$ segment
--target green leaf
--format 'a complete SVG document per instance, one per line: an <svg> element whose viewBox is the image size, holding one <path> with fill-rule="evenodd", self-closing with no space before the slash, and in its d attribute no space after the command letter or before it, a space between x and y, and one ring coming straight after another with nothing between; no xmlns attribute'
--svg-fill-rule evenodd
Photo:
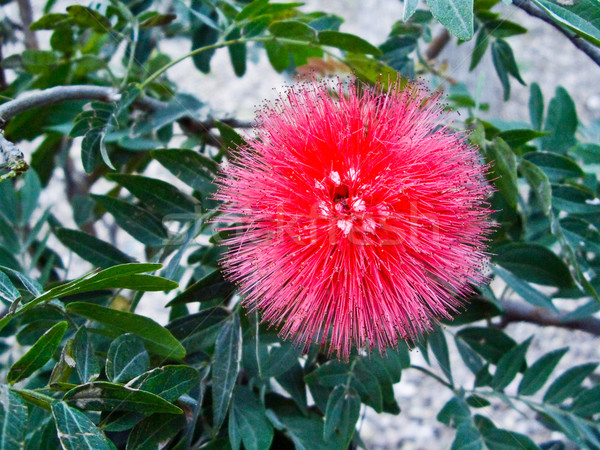
<svg viewBox="0 0 600 450"><path fill-rule="evenodd" d="M539 167L527 160L521 159L519 166L519 170L535 193L543 212L547 216L552 216L552 191L550 183L547 176Z"/></svg>
<svg viewBox="0 0 600 450"><path fill-rule="evenodd" d="M95 32L106 33L111 31L111 25L108 19L95 10L88 7L77 5L72 5L66 8L68 14L77 25L83 28L92 28Z"/></svg>
<svg viewBox="0 0 600 450"><path fill-rule="evenodd" d="M38 205L38 201L42 188L40 180L35 171L30 169L26 173L24 177L24 183L22 187L19 191L20 203L20 223L25 226L29 221L34 211Z"/></svg>
<svg viewBox="0 0 600 450"><path fill-rule="evenodd" d="M205 309L198 313L182 317L173 321L167 325L167 329L178 339L185 348L188 354L191 354L203 350L213 345L219 332L223 326L225 321L230 317L230 312L224 308L220 307Z"/></svg>
<svg viewBox="0 0 600 450"><path fill-rule="evenodd" d="M281 387L287 391L303 413L307 413L307 403L306 386L304 380L304 371L299 362L296 362L291 369L277 377L277 381L281 386Z"/></svg>
<svg viewBox="0 0 600 450"><path fill-rule="evenodd" d="M211 272L201 279L187 288L187 289L177 296L166 305L167 307L175 305L184 304L192 302L200 302L218 299L226 299L235 291L235 285L229 281L224 279L221 271L217 269Z"/></svg>
<svg viewBox="0 0 600 450"><path fill-rule="evenodd" d="M130 382L128 386L134 388L150 392L170 402L176 401L183 395L190 391L194 386L197 386L200 379L200 373L192 367L181 365L169 365L156 368L139 376Z"/></svg>
<svg viewBox="0 0 600 450"><path fill-rule="evenodd" d="M145 372L148 368L150 364L150 357L144 346L143 340L134 334L124 334L112 342L108 351L105 372L108 379L115 383L125 383Z"/></svg>
<svg viewBox="0 0 600 450"><path fill-rule="evenodd" d="M131 388L117 384L101 381L97 381L78 386L67 392L63 398L65 402L75 405L77 408L88 411L110 411L117 410L138 412L144 414L160 413L177 414L181 414L182 410L159 396L146 391Z"/></svg>
<svg viewBox="0 0 600 450"><path fill-rule="evenodd" d="M507 285L526 301L532 305L542 307L553 311L558 312L557 308L554 305L549 297L543 294L536 289L532 287L526 282L520 279L510 272L499 266L495 265L492 270L505 281Z"/></svg>
<svg viewBox="0 0 600 450"><path fill-rule="evenodd" d="M318 33L318 40L321 45L330 46L346 51L358 54L374 55L377 56L382 54L379 49L363 39L355 35L331 30L325 30Z"/></svg>
<svg viewBox="0 0 600 450"><path fill-rule="evenodd" d="M289 52L285 46L275 41L273 42L268 41L263 44L267 53L269 61L273 67L277 72L281 72L290 66L291 62Z"/></svg>
<svg viewBox="0 0 600 450"><path fill-rule="evenodd" d="M497 364L505 353L517 345L515 341L500 330L495 328L479 327L464 328L456 334L457 341L462 340L478 353L493 364Z"/></svg>
<svg viewBox="0 0 600 450"><path fill-rule="evenodd" d="M550 134L541 138L540 142L543 150L564 154L566 151L576 143L575 134L578 124L578 120L574 102L568 93L562 86L556 87L555 97L549 102L548 111L544 127L544 131L550 132Z"/></svg>
<svg viewBox="0 0 600 450"><path fill-rule="evenodd" d="M233 448L239 448L240 441L243 442L244 448L248 450L269 450L273 437L273 427L266 417L266 412L264 407L253 392L246 386L237 385L233 392L229 417L229 437Z"/></svg>
<svg viewBox="0 0 600 450"><path fill-rule="evenodd" d="M503 267L522 279L534 283L545 285L561 287L568 287L574 285L569 270L565 263L554 253L541 245L524 243L505 244L497 249L493 262Z"/></svg>
<svg viewBox="0 0 600 450"><path fill-rule="evenodd" d="M7 275L3 272L0 271L0 296L8 302L11 303L16 300L20 298L20 295L18 291L11 282Z"/></svg>
<svg viewBox="0 0 600 450"><path fill-rule="evenodd" d="M264 377L278 377L290 369L297 361L302 352L301 348L294 344L289 342L282 342L279 347L273 348L270 352L266 362L261 364L263 368L262 375Z"/></svg>
<svg viewBox="0 0 600 450"><path fill-rule="evenodd" d="M451 450L483 450L484 446L483 440L479 431L471 422L465 422L458 427L456 433L455 438L452 445Z"/></svg>
<svg viewBox="0 0 600 450"><path fill-rule="evenodd" d="M64 402L60 401L52 404L52 413L60 441L63 449L68 450L95 449L93 450L110 450L115 449L113 445L85 414L69 406Z"/></svg>
<svg viewBox="0 0 600 450"><path fill-rule="evenodd" d="M61 27L65 25L69 25L72 21L71 17L67 14L61 13L50 13L46 14L31 24L30 28L32 31L53 29Z"/></svg>
<svg viewBox="0 0 600 450"><path fill-rule="evenodd" d="M572 217L568 217L560 220L560 226L565 236L574 248L581 248L585 251L593 252L600 255L600 233L588 222L580 218Z"/></svg>
<svg viewBox="0 0 600 450"><path fill-rule="evenodd" d="M302 22L294 20L285 20L281 21L276 21L270 24L268 28L271 33L275 36L283 38L292 38L301 41L312 42L316 42L317 38L317 33L315 29Z"/></svg>
<svg viewBox="0 0 600 450"><path fill-rule="evenodd" d="M455 36L462 40L468 40L472 38L473 34L473 0L428 0L427 2L434 17Z"/></svg>
<svg viewBox="0 0 600 450"><path fill-rule="evenodd" d="M427 342L434 354L439 364L442 371L450 383L453 383L452 374L450 365L450 361L447 343L443 330L438 331L428 336Z"/></svg>
<svg viewBox="0 0 600 450"><path fill-rule="evenodd" d="M28 377L36 371L44 366L53 356L59 346L63 336L68 327L67 322L59 322L44 334L18 361L13 364L8 373L7 380L11 385L23 379Z"/></svg>
<svg viewBox="0 0 600 450"><path fill-rule="evenodd" d="M496 64L496 58L498 58L498 62L500 62L505 70L522 84L525 85L525 83L521 77L511 48L509 44L502 39L496 39L492 44L492 53L494 60L494 64Z"/></svg>
<svg viewBox="0 0 600 450"><path fill-rule="evenodd" d="M485 444L489 450L539 450L539 447L528 437L522 434L510 431L498 429L482 430L482 434Z"/></svg>
<svg viewBox="0 0 600 450"><path fill-rule="evenodd" d="M570 158L555 153L547 152L531 152L524 155L524 158L540 167L547 176L551 182L559 182L566 178L578 178L583 177L586 175L576 162Z"/></svg>
<svg viewBox="0 0 600 450"><path fill-rule="evenodd" d="M402 20L406 22L407 21L411 18L417 9L419 1L417 0L405 0L404 3L403 15Z"/></svg>
<svg viewBox="0 0 600 450"><path fill-rule="evenodd" d="M437 416L437 420L445 425L457 428L463 424L471 422L471 417L470 410L464 399L457 397L452 397L440 411Z"/></svg>
<svg viewBox="0 0 600 450"><path fill-rule="evenodd" d="M509 385L519 372L525 363L525 355L533 338L531 337L510 350L501 357L497 364L496 371L491 382L491 386L494 390L501 391Z"/></svg>
<svg viewBox="0 0 600 450"><path fill-rule="evenodd" d="M554 404L558 404L577 393L580 385L588 376L592 374L598 365L597 363L589 363L576 366L569 369L559 376L548 388L543 398L544 403Z"/></svg>
<svg viewBox="0 0 600 450"><path fill-rule="evenodd" d="M172 149L168 150L155 150L151 151L151 156L172 173L176 177L196 190L203 192L211 192L214 188L212 181L215 175L218 171L218 166L216 162L209 158L193 150L181 149Z"/></svg>
<svg viewBox="0 0 600 450"><path fill-rule="evenodd" d="M589 164L600 164L600 145L595 144L591 143L580 143L573 147L569 151L582 159L584 163Z"/></svg>
<svg viewBox="0 0 600 450"><path fill-rule="evenodd" d="M107 268L119 264L123 264L133 262L133 258L106 242L101 240L94 236L80 231L63 228L59 228L53 231L61 243L85 260L100 268Z"/></svg>
<svg viewBox="0 0 600 450"><path fill-rule="evenodd" d="M163 414L154 414L143 420L133 428L127 440L126 450L158 450L171 440L186 424L186 420L183 415Z"/></svg>
<svg viewBox="0 0 600 450"><path fill-rule="evenodd" d="M140 23L139 25L140 29L153 27L158 26L164 26L170 24L178 17L174 14L162 14L152 11L139 16Z"/></svg>
<svg viewBox="0 0 600 450"><path fill-rule="evenodd" d="M94 351L94 347L90 336L85 327L80 327L74 337L73 346L73 350L76 368L80 378L83 383L96 380L100 374L100 365Z"/></svg>
<svg viewBox="0 0 600 450"><path fill-rule="evenodd" d="M110 174L106 177L116 182L128 190L143 203L163 215L183 216L188 219L195 217L199 209L199 205L197 201L188 195L184 194L172 185L164 181L138 175L124 174Z"/></svg>
<svg viewBox="0 0 600 450"><path fill-rule="evenodd" d="M28 414L27 407L20 396L16 394L6 385L1 385L0 388L0 449L5 450L20 450L24 448L25 442L25 433L27 428Z"/></svg>
<svg viewBox="0 0 600 450"><path fill-rule="evenodd" d="M597 385L589 389L584 390L575 398L571 407L571 411L575 414L585 417L600 413L600 385Z"/></svg>
<svg viewBox="0 0 600 450"><path fill-rule="evenodd" d="M135 334L141 338L149 352L172 359L182 359L185 355L185 349L173 336L168 330L149 318L127 312L119 311L91 303L77 302L67 304L67 310L71 313L80 315L89 319L103 324L111 328L115 328L124 332Z"/></svg>
<svg viewBox="0 0 600 450"><path fill-rule="evenodd" d="M493 165L491 176L496 179L495 183L497 187L510 206L516 207L518 198L517 179L517 170L515 157L513 152L509 146L500 138L495 138L491 145L487 146L487 155L488 159Z"/></svg>
<svg viewBox="0 0 600 450"><path fill-rule="evenodd" d="M246 143L243 137L235 131L235 129L223 122L216 121L216 125L221 137L223 140L226 147L230 149L236 149L241 147L245 145Z"/></svg>
<svg viewBox="0 0 600 450"><path fill-rule="evenodd" d="M498 137L502 138L512 149L519 149L527 143L532 140L546 135L546 132L537 131L528 129L512 129L510 130L503 131L498 134Z"/></svg>
<svg viewBox="0 0 600 450"><path fill-rule="evenodd" d="M538 83L534 82L530 86L530 96L528 105L529 109L530 120L532 125L535 130L541 130L543 121L544 105L543 95L540 87Z"/></svg>
<svg viewBox="0 0 600 450"><path fill-rule="evenodd" d="M570 3L565 2L563 3L547 0L532 0L543 9L556 21L574 30L579 34L592 42L598 47L600 44L600 6L596 0L581 0Z"/></svg>
<svg viewBox="0 0 600 450"><path fill-rule="evenodd" d="M119 226L137 240L148 246L164 246L168 239L168 235L163 225L159 219L145 209L122 200L106 196L91 194L90 196L103 208L112 214Z"/></svg>
<svg viewBox="0 0 600 450"><path fill-rule="evenodd" d="M489 45L489 35L487 30L483 26L478 33L473 51L469 68L469 72L475 69L481 60L485 53Z"/></svg>
<svg viewBox="0 0 600 450"><path fill-rule="evenodd" d="M239 372L242 346L242 338L239 317L237 314L233 314L231 319L222 327L217 337L214 356L214 361L212 367L212 375L213 423L213 429L216 433L220 428L226 416L235 383Z"/></svg>
<svg viewBox="0 0 600 450"><path fill-rule="evenodd" d="M524 372L523 377L519 385L518 390L519 395L532 395L539 391L547 381L561 359L568 350L568 348L562 348L547 353L541 357L531 366Z"/></svg>
<svg viewBox="0 0 600 450"><path fill-rule="evenodd" d="M600 206L596 204L592 201L594 197L583 187L564 184L562 185L552 185L553 205L557 210L573 213L587 214L600 213Z"/></svg>
<svg viewBox="0 0 600 450"><path fill-rule="evenodd" d="M325 415L324 434L324 438L327 442L336 432L340 434L340 439L345 443L344 448L348 446L354 434L356 423L359 419L361 403L360 398L354 389L350 388L348 389L344 386L336 386L330 394L328 401Z"/></svg>

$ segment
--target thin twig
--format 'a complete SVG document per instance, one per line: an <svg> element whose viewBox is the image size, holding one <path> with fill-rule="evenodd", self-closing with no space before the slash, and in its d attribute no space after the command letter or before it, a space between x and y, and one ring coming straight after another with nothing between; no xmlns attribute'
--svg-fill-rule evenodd
<svg viewBox="0 0 600 450"><path fill-rule="evenodd" d="M23 29L25 37L24 41L26 49L37 50L39 47L38 43L37 38L34 31L30 29L30 26L33 21L33 13L31 4L29 0L19 0L17 1Z"/></svg>
<svg viewBox="0 0 600 450"><path fill-rule="evenodd" d="M554 312L540 307L536 307L527 303L510 300L504 300L500 303L505 313L502 316L501 327L513 322L527 322L544 326L551 326L575 330L584 331L600 337L600 319L593 317L588 317L576 320L564 320L567 312Z"/></svg>
<svg viewBox="0 0 600 450"><path fill-rule="evenodd" d="M426 59L430 61L436 58L440 54L443 49L448 43L451 37L449 32L444 28L431 42L427 48L424 55Z"/></svg>
<svg viewBox="0 0 600 450"><path fill-rule="evenodd" d="M564 28L542 9L528 0L513 0L513 4L527 13L532 16L540 19L552 26L568 38L573 44L576 47L583 52L598 65L600 66L600 49L589 42L583 39L578 35Z"/></svg>

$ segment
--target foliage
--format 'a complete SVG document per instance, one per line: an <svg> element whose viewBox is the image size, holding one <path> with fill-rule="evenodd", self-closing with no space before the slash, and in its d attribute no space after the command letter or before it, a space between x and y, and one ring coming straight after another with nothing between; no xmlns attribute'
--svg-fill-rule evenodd
<svg viewBox="0 0 600 450"><path fill-rule="evenodd" d="M381 46L340 30L341 16L299 8L302 3L232 0L162 2L113 0L55 10L50 0L29 29L49 31L49 45L5 56L1 68L11 81L2 87L0 108L29 91L73 84L106 87L106 97L80 98L24 110L4 123L4 139L16 143L31 141L30 168L23 176L0 183L0 299L5 308L0 323L2 366L0 447L5 448L241 448L345 448L363 443L355 429L363 407L396 415L401 412L392 392L404 370L418 370L436 379L454 395L437 416L440 422L457 430L452 449L550 448L551 443L534 443L528 436L499 428L479 409L495 402L530 410L530 416L582 448L600 448L600 387L593 375L597 365L586 361L559 374L556 367L568 349L548 348L546 354L534 361L527 354L532 338L518 343L500 327L508 315L507 296L511 293L562 322L586 320L600 309L600 207L597 165L600 161L600 141L585 138L570 94L560 86L548 102L536 82L530 85L530 123L512 124L480 118L483 106L460 85L449 86L449 106L463 112L464 125L490 167L489 178L496 190L491 200L498 225L490 242L493 275L507 287L502 294L484 286L456 318L418 344L432 367L411 365L411 353L405 345L383 355L354 353L348 363L331 360L318 348L298 349L239 306L235 286L223 278L218 263L221 254L212 180L233 147L244 141L235 129L248 125L235 120L216 121L200 98L179 92L166 70L188 56L200 72L209 72L215 50L226 47L236 76L254 70L249 53L264 52L274 70L291 74L307 69L352 71L364 82L375 83L419 75L441 75L422 51L438 21L460 40L476 39L470 68L474 70L488 50L508 100L512 78L523 84L509 38L528 31L493 11L497 0L427 0L429 10L418 9L416 0L405 0L405 11ZM551 19L592 46L600 44L600 13L595 0L568 2L533 0ZM164 326L136 312L139 304L167 298ZM474 376L469 380L455 380L450 363L448 338ZM63 172L67 204L46 205L46 197ZM161 51L160 42L170 38L191 51L178 59ZM557 297L582 301L565 316L554 305ZM7 19L1 23L5 42L20 35ZM81 145L81 161L74 157L76 145ZM14 167L0 158L3 170Z"/></svg>

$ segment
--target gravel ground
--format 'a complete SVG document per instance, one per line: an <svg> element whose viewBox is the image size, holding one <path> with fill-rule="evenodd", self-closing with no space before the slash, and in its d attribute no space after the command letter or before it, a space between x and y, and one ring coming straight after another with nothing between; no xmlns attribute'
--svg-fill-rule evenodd
<svg viewBox="0 0 600 450"><path fill-rule="evenodd" d="M509 39L526 83L537 81L543 87L546 101L551 97L556 86L561 85L567 88L576 102L579 115L585 125L600 117L600 85L597 81L598 67L551 27L513 7L501 6L503 16L530 29L529 33ZM361 435L369 449L449 449L455 432L437 421L436 416L452 393L431 378L413 370L403 372L402 381L395 386L395 394L402 411L401 415L377 414L367 407L361 423ZM256 106L266 98L273 98L277 89L290 80L272 70L262 53L250 53L252 61L244 78L238 80L232 72L226 51L220 49L213 60L213 67L219 67L219 74L203 75L196 70L188 59L169 72L169 76L184 90L205 99L216 111L243 119L252 119ZM502 91L488 53L476 71L468 73L472 41L460 47L451 44L438 56L438 62L448 63L448 75L465 82L473 94L479 77L484 77L482 100L491 104L490 116L509 121L528 121L528 89L511 80L512 94L510 103L502 102ZM401 17L403 4L396 0L331 0L324 2L309 0L305 10L320 9L342 15L346 20L341 30L355 33L377 44L383 41L392 24ZM584 332L572 332L554 328L540 328L527 324L512 324L506 332L520 343L534 333L536 337L530 347L528 359L532 361L547 351L576 343L562 360L556 373L576 364L600 360L600 348L596 339ZM480 410L498 426L526 434L538 442L560 437L539 425L530 411L525 410L525 416L499 403ZM165 323L164 298L147 295L140 305L140 312ZM452 369L456 382L470 389L474 377L463 365L451 341L450 343ZM61 177L59 172L53 184L54 190L45 193L44 204L53 203L59 212L63 205ZM119 248L143 259L140 250L127 235L119 238ZM184 50L175 41L161 44L162 50L178 56ZM421 354L415 350L412 356L414 364L426 365ZM37 18L44 1L33 1ZM66 2L60 0L54 10L60 11ZM516 386L511 384L506 392L516 392Z"/></svg>

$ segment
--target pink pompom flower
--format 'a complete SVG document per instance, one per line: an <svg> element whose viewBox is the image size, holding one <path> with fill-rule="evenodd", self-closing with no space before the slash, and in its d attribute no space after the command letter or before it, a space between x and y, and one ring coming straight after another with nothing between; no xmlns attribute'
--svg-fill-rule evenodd
<svg viewBox="0 0 600 450"><path fill-rule="evenodd" d="M314 342L325 346L338 357L347 360L353 345L359 348L378 348L380 352L403 339L410 342L433 328L439 318L448 318L461 307L464 297L472 292L472 286L484 281L483 269L488 259L484 248L491 226L488 197L492 189L486 181L487 166L482 163L478 150L467 143L464 135L450 130L437 97L413 84L386 89L341 82L309 82L290 87L276 102L267 104L257 115L256 135L235 152L218 179L217 199L223 202L221 220L231 233L224 243L229 246L222 262L226 275L237 283L245 306L261 312L263 321L280 327L280 335L307 346Z"/></svg>

